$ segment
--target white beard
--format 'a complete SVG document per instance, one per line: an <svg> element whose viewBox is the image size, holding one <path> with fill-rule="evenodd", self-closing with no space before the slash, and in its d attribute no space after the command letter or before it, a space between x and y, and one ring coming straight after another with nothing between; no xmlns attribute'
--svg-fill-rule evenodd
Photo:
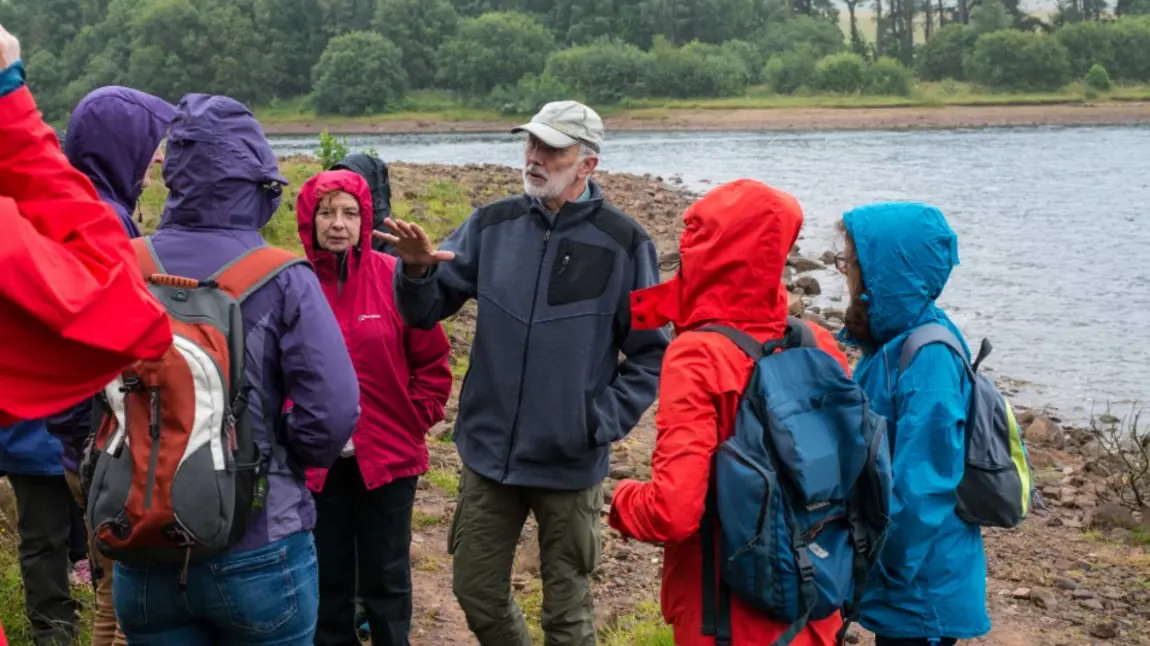
<svg viewBox="0 0 1150 646"><path fill-rule="evenodd" d="M524 191L528 196L543 200L553 199L558 197L562 192L575 183L578 172L578 164L572 164L569 168L548 176L546 171L541 167L529 167L524 169L522 173L524 186ZM527 173L528 169L546 178L546 183L541 186L532 183L529 179Z"/></svg>

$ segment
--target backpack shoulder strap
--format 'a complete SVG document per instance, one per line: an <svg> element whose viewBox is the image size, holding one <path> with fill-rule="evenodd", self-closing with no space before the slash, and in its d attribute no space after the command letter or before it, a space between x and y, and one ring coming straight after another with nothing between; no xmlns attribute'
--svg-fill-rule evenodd
<svg viewBox="0 0 1150 646"><path fill-rule="evenodd" d="M749 335L741 331L729 326L715 324L706 326L699 329L699 331L717 333L723 335L731 341L753 360L757 361L763 357L763 345Z"/></svg>
<svg viewBox="0 0 1150 646"><path fill-rule="evenodd" d="M943 325L935 323L929 323L916 328L904 341L901 348L899 362L899 371L900 375L910 365L920 350L929 345L939 343L948 347L962 360L967 371L971 372L971 368L961 343L953 333Z"/></svg>
<svg viewBox="0 0 1150 646"><path fill-rule="evenodd" d="M227 264L208 279L214 280L220 289L241 303L249 296L290 266L301 264L311 266L308 260L289 251L275 247L265 246L250 250Z"/></svg>
<svg viewBox="0 0 1150 646"><path fill-rule="evenodd" d="M165 273L162 264L157 256L152 243L151 236L146 237L139 237L131 239L130 242L135 253L136 259L145 280L154 274L160 274Z"/></svg>

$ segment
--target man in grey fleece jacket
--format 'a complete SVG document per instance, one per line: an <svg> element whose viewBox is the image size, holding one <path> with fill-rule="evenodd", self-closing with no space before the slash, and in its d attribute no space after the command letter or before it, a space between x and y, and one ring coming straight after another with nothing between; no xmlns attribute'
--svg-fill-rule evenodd
<svg viewBox="0 0 1150 646"><path fill-rule="evenodd" d="M659 282L656 247L640 224L610 205L590 176L596 166L603 137L602 121L592 109L570 100L547 104L532 120L511 132L525 132L524 195L509 197L478 209L436 250L420 226L389 218L391 233L378 236L394 245L399 257L394 291L400 313L409 325L427 328L452 315L471 297L478 300L478 321L453 436L464 466L460 496L448 541L454 558L454 589L470 627L484 646L530 646L531 639L519 608L511 596L510 577L516 544L529 510L538 521L543 583L542 623L549 646L581 646L595 643L590 577L600 558L601 481L608 474L611 443L626 437L656 397L660 366L669 338L664 330L630 330L630 292Z"/></svg>

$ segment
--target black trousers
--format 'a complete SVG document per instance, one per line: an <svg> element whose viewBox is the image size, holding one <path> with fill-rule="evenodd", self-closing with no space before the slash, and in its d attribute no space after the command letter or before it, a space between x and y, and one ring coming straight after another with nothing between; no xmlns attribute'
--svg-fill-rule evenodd
<svg viewBox="0 0 1150 646"><path fill-rule="evenodd" d="M954 646L958 641L954 638L940 638L933 642L927 638L913 639L899 639L876 636L875 646Z"/></svg>
<svg viewBox="0 0 1150 646"><path fill-rule="evenodd" d="M314 495L317 509L317 523L314 532L318 556L320 597L315 646L360 646L355 621L357 592L369 625L373 646L408 646L412 612L412 595L410 549L412 514L418 477L404 478L369 491L365 488L356 458L340 458L329 471L322 491Z"/></svg>
<svg viewBox="0 0 1150 646"><path fill-rule="evenodd" d="M70 644L77 633L79 604L71 595L69 581L70 565L71 509L76 504L64 476L22 475L9 473L8 477L17 501L17 523L20 539L18 548L20 569L24 584L25 610L30 622L33 641L36 646L52 646Z"/></svg>

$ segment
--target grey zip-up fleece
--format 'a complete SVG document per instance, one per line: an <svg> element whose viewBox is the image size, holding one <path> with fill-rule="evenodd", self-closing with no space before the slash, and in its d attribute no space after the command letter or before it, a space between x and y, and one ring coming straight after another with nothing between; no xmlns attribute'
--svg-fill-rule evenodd
<svg viewBox="0 0 1150 646"><path fill-rule="evenodd" d="M454 429L455 442L464 465L483 476L505 484L572 490L586 488L602 480L609 471L610 443L626 437L656 397L661 363L669 338L665 330L630 330L630 292L659 282L656 247L640 224L605 202L600 187L592 181L586 200L567 203L556 215L549 215L539 200L517 195L477 209L440 247L456 253L454 260L437 264L421 279L406 277L401 261L396 268L395 292L398 309L409 326L427 328L456 313L470 297L478 300L477 326Z"/></svg>

